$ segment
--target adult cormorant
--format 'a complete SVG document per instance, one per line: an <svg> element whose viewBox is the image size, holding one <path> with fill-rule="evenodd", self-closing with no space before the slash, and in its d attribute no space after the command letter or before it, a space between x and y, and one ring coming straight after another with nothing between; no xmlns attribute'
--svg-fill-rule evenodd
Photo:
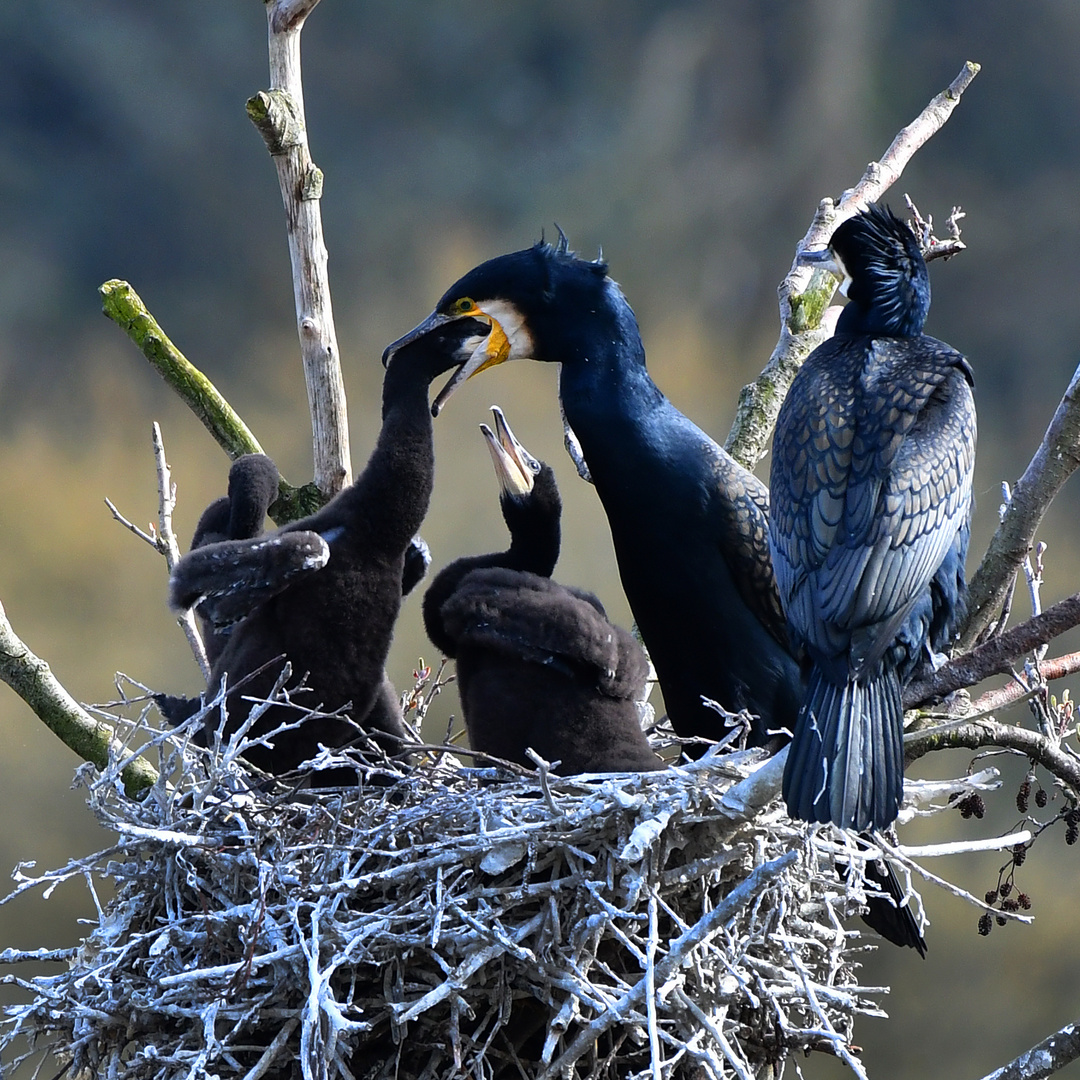
<svg viewBox="0 0 1080 1080"><path fill-rule="evenodd" d="M527 358L561 364L559 392L566 419L576 434L609 522L623 587L657 673L669 717L679 736L720 738L727 734L720 716L701 702L705 696L733 713L745 708L758 719L752 741L763 745L773 730L793 727L801 695L799 667L786 649L783 616L767 556L767 488L665 399L648 374L640 334L632 310L604 264L576 258L562 239L557 247L543 243L481 264L450 288L427 320L386 351L388 356L404 344L463 317L483 319L492 329L436 399L438 409L461 380L504 360Z"/></svg>
<svg viewBox="0 0 1080 1080"><path fill-rule="evenodd" d="M805 658L808 682L784 774L784 794L792 816L858 830L888 827L896 818L902 797L904 764L901 688L919 663L949 646L963 601L976 433L972 370L960 352L922 333L930 302L929 275L915 235L886 207L874 205L837 227L828 247L850 300L839 316L835 334L808 357L792 384L777 421L772 455L770 547L792 642Z"/></svg>
<svg viewBox="0 0 1080 1080"><path fill-rule="evenodd" d="M559 393L565 417L576 434L609 522L624 590L657 673L669 717L679 736L720 739L726 733L720 716L701 702L708 697L733 713L746 708L756 719L751 744L779 743L794 726L802 696L801 670L788 649L785 622L768 553L768 489L668 401L646 371L644 351L634 314L603 262L577 259L561 236L557 247L544 243L484 262L449 288L426 320L386 350L385 357L444 326L466 318L483 320L491 329L435 399L435 412L465 378L512 358L560 363ZM870 924L895 943L926 951L911 909L872 899ZM888 867L884 885L895 896L899 889Z"/></svg>
<svg viewBox="0 0 1080 1080"><path fill-rule="evenodd" d="M589 593L559 585L549 579L559 555L561 502L552 469L531 456L513 435L500 409L494 408L495 431L482 424L500 485L500 506L512 539L505 552L459 558L436 575L423 600L424 623L434 645L457 662L457 677L471 748L531 767L526 750L531 747L564 775L591 772L658 770L664 767L641 730L636 702L642 698L649 665L641 649L627 632L610 624L598 599Z"/></svg>
<svg viewBox="0 0 1080 1080"><path fill-rule="evenodd" d="M293 686L303 678L311 692L299 700L329 713L350 703L349 716L366 729L391 736L381 742L392 753L405 733L395 693L383 671L401 601L407 553L427 510L433 483L434 459L428 388L431 380L461 361L460 346L484 328L465 320L397 352L387 368L383 386L382 429L367 465L352 485L317 512L264 537L206 545L190 552L177 564L170 582L170 604L181 609L200 603L220 621L236 621L210 676L213 690L225 676L231 686L246 678L244 685L228 698L228 731L237 728L252 707L245 698L267 696L281 670L280 657L292 663ZM256 766L274 773L288 772L315 755L319 744L336 748L357 741L356 725L338 716L315 716L298 728L275 735L271 745L253 746L246 755ZM256 737L295 717L287 708L269 708L252 730ZM318 775L321 784L351 782L351 770L328 770ZM216 728L217 715L208 718L207 731Z"/></svg>

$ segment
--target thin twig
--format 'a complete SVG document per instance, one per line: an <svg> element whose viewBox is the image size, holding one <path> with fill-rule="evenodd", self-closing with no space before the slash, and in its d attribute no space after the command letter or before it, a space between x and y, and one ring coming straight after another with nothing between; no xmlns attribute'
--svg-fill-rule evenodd
<svg viewBox="0 0 1080 1080"><path fill-rule="evenodd" d="M159 424L155 421L152 426L152 436L158 481L159 503L158 548L164 554L170 575L180 559L180 551L172 525L172 515L175 508L176 490L166 456ZM177 618L205 681L209 682L211 671L204 645L193 611L187 608Z"/></svg>

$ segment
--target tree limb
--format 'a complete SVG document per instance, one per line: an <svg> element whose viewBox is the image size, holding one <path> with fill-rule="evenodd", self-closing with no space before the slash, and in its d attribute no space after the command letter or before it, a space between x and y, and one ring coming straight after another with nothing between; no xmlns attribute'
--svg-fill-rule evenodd
<svg viewBox="0 0 1080 1080"><path fill-rule="evenodd" d="M1012 491L1001 520L969 589L967 618L959 642L960 649L969 648L995 617L1005 599L1014 577L1031 548L1035 533L1046 511L1067 479L1080 464L1080 366L1075 371L1038 450Z"/></svg>
<svg viewBox="0 0 1080 1080"><path fill-rule="evenodd" d="M1004 708L1021 700L1035 691L1031 689L1014 680L1006 685L986 692L972 702L971 707L975 713L990 713ZM1080 652L1074 652L1060 657L1039 661L1038 670L1044 682L1049 682L1062 678L1080 671Z"/></svg>
<svg viewBox="0 0 1080 1080"><path fill-rule="evenodd" d="M106 724L93 719L71 696L52 673L48 664L34 654L16 634L0 603L0 678L16 692L45 724L71 749L85 760L102 769L108 764L110 749L118 750L112 729ZM147 761L135 759L121 771L127 794L135 798L154 784L159 774Z"/></svg>
<svg viewBox="0 0 1080 1080"><path fill-rule="evenodd" d="M264 452L248 427L208 378L192 364L167 336L130 284L114 278L99 287L104 313L122 328L168 384L192 410L231 459L247 454ZM314 483L296 487L281 479L277 500L269 510L270 517L279 525L303 517L319 508L325 501Z"/></svg>
<svg viewBox="0 0 1080 1080"><path fill-rule="evenodd" d="M939 699L959 689L971 686L992 675L1007 673L1011 670L1011 660L1046 643L1080 623L1080 592L1050 607L1042 613L953 659L925 678L914 680L905 687L903 698L905 707L910 708L932 699Z"/></svg>
<svg viewBox="0 0 1080 1080"><path fill-rule="evenodd" d="M986 1076L982 1080L1042 1080L1080 1057L1080 1024L1072 1023L1067 1025L1005 1066Z"/></svg>
<svg viewBox="0 0 1080 1080"><path fill-rule="evenodd" d="M829 335L821 327L821 319L835 291L837 280L832 274L803 264L799 258L804 250L824 247L837 225L880 197L899 177L915 152L944 125L981 66L969 60L947 89L937 95L911 124L901 130L879 162L871 162L858 185L844 193L837 204L828 198L822 200L807 233L797 247L792 267L778 289L781 324L780 338L765 368L755 381L741 390L736 416L725 448L747 468L753 468L766 452L778 411L797 370L807 355Z"/></svg>
<svg viewBox="0 0 1080 1080"><path fill-rule="evenodd" d="M306 132L300 58L300 36L304 21L319 0L266 0L269 36L270 90L256 94L247 103L247 113L263 137L274 161L286 214L298 331L313 429L314 483L327 499L351 481L350 450L345 396L327 273L327 255L319 206L324 176L311 159Z"/></svg>
<svg viewBox="0 0 1080 1080"><path fill-rule="evenodd" d="M1057 778L1070 787L1074 798L1080 798L1080 759L1065 752L1049 738L1033 730L1000 723L988 717L954 724L941 725L926 732L917 732L905 736L904 751L907 763L933 751L959 748L977 750L988 746L1016 750L1044 767Z"/></svg>

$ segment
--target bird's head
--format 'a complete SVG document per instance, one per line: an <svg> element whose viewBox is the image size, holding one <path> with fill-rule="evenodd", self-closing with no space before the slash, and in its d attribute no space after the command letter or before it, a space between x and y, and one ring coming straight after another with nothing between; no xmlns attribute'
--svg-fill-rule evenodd
<svg viewBox="0 0 1080 1080"><path fill-rule="evenodd" d="M455 358L459 368L436 398L431 410L436 416L454 390L472 375L508 360L523 359L564 362L571 358L576 317L583 311L595 316L618 306L608 286L621 301L621 294L607 276L606 263L581 259L571 252L562 233L556 246L541 241L530 248L494 258L473 269L447 290L430 316L384 351L384 365L410 343L466 319L476 330L461 342Z"/></svg>
<svg viewBox="0 0 1080 1080"><path fill-rule="evenodd" d="M825 266L843 279L840 290L849 300L837 323L837 333L866 334L877 336L911 336L921 334L930 306L930 283L926 265L917 238L910 228L884 204L870 204L866 210L842 223L835 231L825 251L804 254L805 259Z"/></svg>
<svg viewBox="0 0 1080 1080"><path fill-rule="evenodd" d="M480 429L486 440L500 488L500 499L505 500L523 501L531 495L543 464L532 456L517 439L509 426L501 409L493 405L494 430L486 424L481 424Z"/></svg>
<svg viewBox="0 0 1080 1080"><path fill-rule="evenodd" d="M561 540L561 499L554 473L550 466L534 458L516 438L500 408L493 406L494 430L486 424L480 425L491 455L500 488L500 504L503 516L512 538L512 549L524 563L519 567L544 576L550 576L558 559Z"/></svg>

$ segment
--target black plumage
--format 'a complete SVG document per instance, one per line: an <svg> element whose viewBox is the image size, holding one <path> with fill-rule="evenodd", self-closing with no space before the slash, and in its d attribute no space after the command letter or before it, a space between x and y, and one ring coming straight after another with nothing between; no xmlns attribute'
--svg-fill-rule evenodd
<svg viewBox="0 0 1080 1080"><path fill-rule="evenodd" d="M188 607L198 602L224 622L237 619L211 673L211 691L226 677L231 686L244 679L244 687L228 697L228 731L242 723L251 707L245 696L266 696L281 670L281 657L291 662L294 686L303 678L311 691L298 700L330 712L351 703L348 715L363 727L387 737L379 741L394 754L404 733L397 699L384 668L401 600L408 551L428 508L433 481L434 459L428 388L432 379L461 360L456 350L480 329L467 320L398 352L388 366L383 386L382 429L366 467L353 483L318 512L261 538L204 545L177 563L170 584L172 606ZM342 717L314 717L299 728L273 736L273 746L254 746L246 756L256 765L272 773L291 771L315 754L319 744L337 748L357 741L357 729ZM252 729L257 736L296 716L281 706L269 709ZM347 783L354 777L346 770L329 770L319 774L319 783ZM207 731L216 728L217 716L207 718Z"/></svg>
<svg viewBox="0 0 1080 1080"><path fill-rule="evenodd" d="M499 478L501 509L512 539L509 550L462 558L440 571L424 597L424 624L434 645L457 661L457 676L469 741L474 749L531 767L530 746L562 774L661 769L664 763L652 752L640 727L637 701L642 699L649 665L641 649L627 632L610 624L598 599L587 592L559 585L549 579L559 555L561 502L552 469L529 455L514 437L499 409L494 409L496 432L482 424Z"/></svg>
<svg viewBox="0 0 1080 1080"><path fill-rule="evenodd" d="M727 734L720 716L701 702L704 695L733 712L745 709L758 718L753 741L763 745L773 729L793 727L801 695L799 668L786 649L784 619L769 564L767 542L768 489L664 398L648 374L640 334L632 310L603 263L578 259L565 246L540 245L493 259L474 269L446 292L431 317L387 351L460 317L481 317L491 324L491 333L435 400L438 408L464 378L506 359L525 358L560 363L560 396L565 416L577 437L608 518L624 590L657 673L669 717L678 735L719 738Z"/></svg>
<svg viewBox="0 0 1080 1080"><path fill-rule="evenodd" d="M963 603L976 428L971 369L961 353L922 333L930 301L929 276L914 233L885 207L873 206L838 227L829 245L838 269L845 275L849 302L839 317L835 335L809 355L793 383L779 415L772 449L770 546L792 642L805 658L808 684L784 775L784 793L791 815L860 830L888 827L896 818L902 797L903 765L901 687L918 666L949 646Z"/></svg>
<svg viewBox="0 0 1080 1080"><path fill-rule="evenodd" d="M623 587L657 672L669 717L679 736L720 738L727 733L718 714L701 702L705 696L733 713L746 708L756 719L750 743L778 745L794 727L803 693L801 671L788 646L786 627L767 547L769 490L669 402L649 376L635 315L603 262L577 259L562 238L557 247L544 243L482 263L446 291L431 316L388 349L386 355L461 318L480 318L491 330L434 400L436 411L463 380L508 359L533 359L561 364L559 391L564 414L575 433L609 521ZM911 911L879 900L877 926L893 942L926 950Z"/></svg>

